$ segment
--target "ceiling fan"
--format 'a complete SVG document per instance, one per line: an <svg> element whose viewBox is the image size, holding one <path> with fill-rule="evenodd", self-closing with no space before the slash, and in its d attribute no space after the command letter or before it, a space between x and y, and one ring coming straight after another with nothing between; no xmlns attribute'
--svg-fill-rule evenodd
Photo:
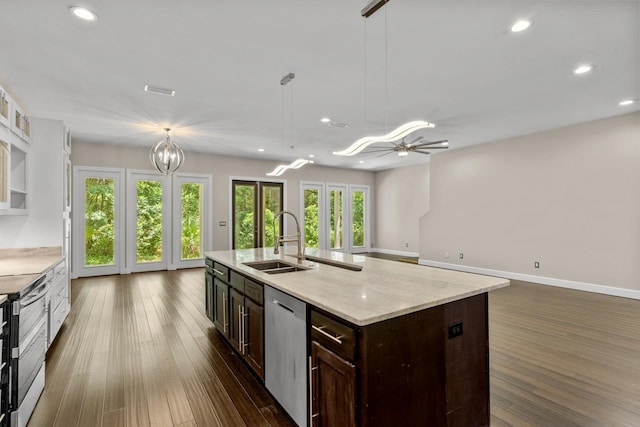
<svg viewBox="0 0 640 427"><path fill-rule="evenodd" d="M430 142L425 142L417 143L424 138L420 136L409 142L405 142L405 138L398 144L392 142L388 142L391 146L382 148L380 147L364 151L363 153L382 153L376 157L381 157L396 152L402 157L407 156L411 152L419 153L429 155L431 150L448 149L448 140L442 140Z"/></svg>

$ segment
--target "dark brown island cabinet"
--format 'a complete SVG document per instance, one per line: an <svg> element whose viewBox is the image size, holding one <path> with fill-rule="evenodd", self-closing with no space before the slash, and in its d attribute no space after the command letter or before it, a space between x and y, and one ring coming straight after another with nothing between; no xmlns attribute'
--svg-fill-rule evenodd
<svg viewBox="0 0 640 427"><path fill-rule="evenodd" d="M355 325L312 305L308 305L309 409L308 425L312 427L386 426L468 427L489 425L488 294L484 293L364 326ZM206 294L210 300L205 305L212 308L207 314L218 330L259 378L264 379L264 350L263 285L220 263L207 259Z"/></svg>
<svg viewBox="0 0 640 427"><path fill-rule="evenodd" d="M205 296L209 299L205 303L206 314L212 321L218 330L230 343L233 348L246 362L260 379L264 380L264 328L263 285L250 279L223 265L206 258L207 268L205 274Z"/></svg>

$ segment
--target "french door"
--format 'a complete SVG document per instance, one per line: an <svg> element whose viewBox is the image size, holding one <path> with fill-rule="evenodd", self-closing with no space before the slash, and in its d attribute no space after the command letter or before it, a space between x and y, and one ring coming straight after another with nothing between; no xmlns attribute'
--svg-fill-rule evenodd
<svg viewBox="0 0 640 427"><path fill-rule="evenodd" d="M75 276L94 276L118 274L124 269L124 227L125 205L123 200L125 189L124 170L120 169L74 167L74 174L76 193L74 211L78 213L74 222L74 234L76 238L73 263Z"/></svg>
<svg viewBox="0 0 640 427"><path fill-rule="evenodd" d="M173 268L183 268L203 266L204 254L205 247L210 247L211 220L211 177L191 174L175 174L173 182Z"/></svg>
<svg viewBox="0 0 640 427"><path fill-rule="evenodd" d="M370 246L370 210L369 187L360 185L334 184L329 184L313 182L302 182L300 195L305 247L324 249L353 253L366 252Z"/></svg>
<svg viewBox="0 0 640 427"><path fill-rule="evenodd" d="M324 188L324 183L302 182L301 185L301 197L300 195L303 227L302 228L303 240L306 248L310 248L325 249L327 246L326 242L327 240L325 215Z"/></svg>
<svg viewBox="0 0 640 427"><path fill-rule="evenodd" d="M282 234L282 222L280 217L274 221L275 214L282 210L284 205L284 184L280 182L267 182L244 180L232 180L232 249L242 249L264 247L274 247L274 238Z"/></svg>
<svg viewBox="0 0 640 427"><path fill-rule="evenodd" d="M127 170L127 204L129 208L127 218L127 263L129 272L151 271L167 269L171 255L168 245L170 233L171 206L169 176L143 171Z"/></svg>

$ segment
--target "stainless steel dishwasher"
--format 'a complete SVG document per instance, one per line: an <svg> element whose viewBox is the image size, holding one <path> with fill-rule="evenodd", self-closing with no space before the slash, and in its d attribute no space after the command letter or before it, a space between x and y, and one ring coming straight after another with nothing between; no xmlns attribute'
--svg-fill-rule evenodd
<svg viewBox="0 0 640 427"><path fill-rule="evenodd" d="M265 306L265 386L299 426L306 426L308 421L307 412L308 406L307 336L306 313L306 303L269 286L264 286Z"/></svg>

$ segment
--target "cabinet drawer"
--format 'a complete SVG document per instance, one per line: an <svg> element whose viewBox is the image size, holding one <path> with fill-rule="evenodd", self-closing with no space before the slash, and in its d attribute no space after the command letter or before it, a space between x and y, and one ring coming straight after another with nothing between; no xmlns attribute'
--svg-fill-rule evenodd
<svg viewBox="0 0 640 427"><path fill-rule="evenodd" d="M244 276L243 276L232 270L231 269L230 276L230 282L231 286L240 292L243 293L245 292L245 286L244 282L245 280Z"/></svg>
<svg viewBox="0 0 640 427"><path fill-rule="evenodd" d="M249 279L245 278L244 282L245 288L245 295L261 305L263 305L264 301L263 290L263 285L255 282Z"/></svg>
<svg viewBox="0 0 640 427"><path fill-rule="evenodd" d="M213 268L214 262L212 259L208 258L205 257L205 260L206 268L211 269Z"/></svg>
<svg viewBox="0 0 640 427"><path fill-rule="evenodd" d="M226 283L229 283L229 268L222 264L214 261L213 266L213 275Z"/></svg>
<svg viewBox="0 0 640 427"><path fill-rule="evenodd" d="M353 361L355 356L356 330L350 326L346 325L316 311L312 309L311 314L311 333L312 339L320 343L327 348Z"/></svg>

